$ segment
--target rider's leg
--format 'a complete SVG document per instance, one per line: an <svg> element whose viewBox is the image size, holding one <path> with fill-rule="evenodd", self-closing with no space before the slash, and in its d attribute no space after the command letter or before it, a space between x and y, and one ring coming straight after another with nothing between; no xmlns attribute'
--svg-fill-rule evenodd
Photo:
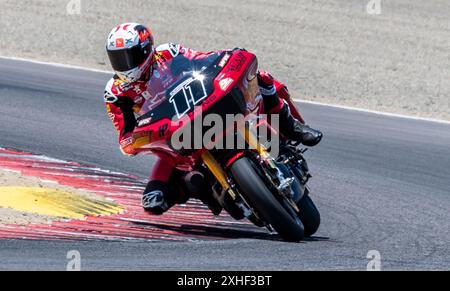
<svg viewBox="0 0 450 291"><path fill-rule="evenodd" d="M218 215L222 212L222 207L217 200L213 197L212 190L211 186L207 183L204 176L201 172L195 170L183 174L184 186L186 187L186 191L194 198L201 200L204 204L208 206L208 207L214 215Z"/></svg>
<svg viewBox="0 0 450 291"><path fill-rule="evenodd" d="M179 199L177 191L173 191L173 186L169 182L175 174L175 165L173 160L169 156L163 155L158 155L156 158L155 164L153 168L147 185L142 198L142 205L145 210L153 214L159 215L165 212L173 206Z"/></svg>
<svg viewBox="0 0 450 291"><path fill-rule="evenodd" d="M279 97L275 87L273 77L265 71L260 71L258 75L258 83L264 103L264 111L268 114L279 114L279 122L280 132L289 139L300 142L308 146L313 146L319 143L322 138L322 133L318 130L311 128L292 116L288 104L284 100Z"/></svg>
<svg viewBox="0 0 450 291"><path fill-rule="evenodd" d="M183 172L176 169L173 159L165 155L159 155L152 170L147 186L143 194L142 205L145 210L153 214L159 215L164 213L176 204L184 203L191 197L199 199L216 215L220 214L222 208L218 202L212 196L211 189L206 182L203 174L198 171Z"/></svg>

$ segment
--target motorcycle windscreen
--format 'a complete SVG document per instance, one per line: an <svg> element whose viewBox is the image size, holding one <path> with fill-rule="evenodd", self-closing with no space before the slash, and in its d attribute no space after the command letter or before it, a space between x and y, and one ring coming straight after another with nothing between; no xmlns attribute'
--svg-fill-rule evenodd
<svg viewBox="0 0 450 291"><path fill-rule="evenodd" d="M189 59L182 55L178 55L165 63L156 67L153 72L147 88L148 94L145 96L146 100L139 113L142 119L151 116L153 122L165 118L181 118L199 104L213 92L213 80L217 75L221 68L217 65L224 53L213 53L199 58Z"/></svg>

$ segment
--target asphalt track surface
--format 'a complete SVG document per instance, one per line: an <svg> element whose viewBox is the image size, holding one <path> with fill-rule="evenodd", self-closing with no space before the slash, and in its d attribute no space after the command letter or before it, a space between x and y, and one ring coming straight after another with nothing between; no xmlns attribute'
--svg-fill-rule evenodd
<svg viewBox="0 0 450 291"><path fill-rule="evenodd" d="M311 184L313 196L322 214L322 224L316 236L301 243L287 243L271 238L249 239L244 236L225 240L186 242L164 242L92 241L88 242L6 240L0 241L0 269L64 270L67 263L66 255L69 250L80 250L83 269L159 270L311 270L365 270L369 259L365 258L369 250L380 251L382 268L386 270L450 269L450 124L386 116L331 107L300 103L301 110L310 124L323 130L325 137L321 144L307 153L313 177ZM106 114L102 100L103 87L109 76L101 73L10 60L0 59L0 146L41 153L52 157L82 162L145 177L151 165L151 158L123 158L117 147L116 134Z"/></svg>

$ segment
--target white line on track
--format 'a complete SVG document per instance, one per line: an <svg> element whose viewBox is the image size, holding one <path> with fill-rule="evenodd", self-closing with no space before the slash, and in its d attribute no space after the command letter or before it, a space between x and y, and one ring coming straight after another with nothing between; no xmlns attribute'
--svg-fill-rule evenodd
<svg viewBox="0 0 450 291"><path fill-rule="evenodd" d="M16 61L27 62L37 64L52 66L56 67L72 69L89 71L94 72L108 74L114 74L114 72L112 71L102 70L85 67L73 65L64 64L58 63L41 61L23 58L17 57L13 57L1 56L0 54L0 59L4 59Z"/></svg>
<svg viewBox="0 0 450 291"><path fill-rule="evenodd" d="M321 106L331 107L341 109L354 111L366 113L379 115L398 118L415 120L420 121L432 122L437 123L446 124L450 125L450 121L438 119L429 118L413 116L393 113L379 111L360 108L353 107L334 104L330 104L312 101L306 100L294 99L295 102L310 104Z"/></svg>
<svg viewBox="0 0 450 291"><path fill-rule="evenodd" d="M420 121L432 122L450 125L450 121L438 119L412 116L400 114L384 112L380 111L372 110L341 105L324 103L313 101L294 99L294 101L307 104L311 104L319 106L323 106L341 109L354 111L367 113L398 118L415 120ZM15 57L0 56L0 59L5 59L17 61L26 62L57 67L64 68L89 71L106 74L113 74L113 71L102 70L79 66L51 62L39 61L25 58Z"/></svg>

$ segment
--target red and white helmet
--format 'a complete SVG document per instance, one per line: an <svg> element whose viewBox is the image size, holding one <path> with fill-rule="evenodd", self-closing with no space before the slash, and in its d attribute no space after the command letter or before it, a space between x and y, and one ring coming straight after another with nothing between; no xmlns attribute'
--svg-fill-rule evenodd
<svg viewBox="0 0 450 291"><path fill-rule="evenodd" d="M107 40L106 48L111 65L114 70L120 79L128 83L134 82L138 80L147 72L151 65L154 52L154 40L150 29L138 23L124 23L114 28L110 33Z"/></svg>

